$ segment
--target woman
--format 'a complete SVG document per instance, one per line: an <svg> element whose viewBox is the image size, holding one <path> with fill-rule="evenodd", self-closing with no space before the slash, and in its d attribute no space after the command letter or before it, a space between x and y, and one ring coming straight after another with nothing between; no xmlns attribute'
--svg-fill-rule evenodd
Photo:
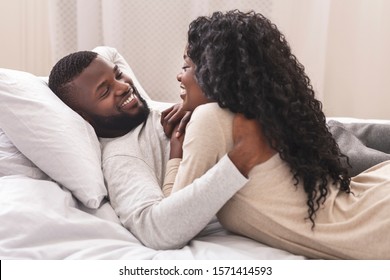
<svg viewBox="0 0 390 280"><path fill-rule="evenodd" d="M182 72L177 77L182 89L183 108L194 112L187 127L183 148L183 157L172 191L177 191L197 178L217 162L232 145L232 121L235 113L241 113L253 121L260 132L259 143L263 149L262 162L250 172L250 182L233 197L218 213L219 220L228 229L272 246L312 258L340 259L390 259L390 176L390 162L384 162L351 179L346 168L342 163L345 159L328 129L320 101L316 100L312 87L303 67L292 53L286 40L274 24L260 14L254 12L244 13L236 10L225 13L217 12L210 17L199 17L190 24ZM242 125L252 126L243 121Z"/></svg>

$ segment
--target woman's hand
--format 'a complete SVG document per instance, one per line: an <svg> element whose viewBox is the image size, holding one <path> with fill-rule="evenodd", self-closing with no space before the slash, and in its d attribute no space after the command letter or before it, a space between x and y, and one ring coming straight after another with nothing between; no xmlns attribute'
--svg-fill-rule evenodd
<svg viewBox="0 0 390 280"><path fill-rule="evenodd" d="M183 152L182 146L183 146L184 137L184 133L182 133L179 135L176 134L171 136L170 141L170 154L169 159L178 158L182 158ZM178 129L176 126L174 130L176 130ZM181 124L177 125L178 126Z"/></svg>
<svg viewBox="0 0 390 280"><path fill-rule="evenodd" d="M186 126L190 119L192 113L187 111L183 111L182 108L182 103L178 103L167 109L162 112L160 121L165 133L167 137L171 137L173 133L175 133L174 137L175 136L179 137L185 133L185 130Z"/></svg>

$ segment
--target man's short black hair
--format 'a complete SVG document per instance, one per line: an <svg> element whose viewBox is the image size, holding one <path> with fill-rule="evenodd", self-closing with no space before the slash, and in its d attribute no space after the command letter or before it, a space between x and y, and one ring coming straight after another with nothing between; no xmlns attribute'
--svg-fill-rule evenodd
<svg viewBox="0 0 390 280"><path fill-rule="evenodd" d="M83 70L89 66L90 64L98 55L96 52L90 51L79 51L70 54L64 57L57 62L52 69L49 76L49 80L48 84L50 89L65 103L72 108L71 100L72 102L71 94L72 90L71 89L70 83L81 74Z"/></svg>

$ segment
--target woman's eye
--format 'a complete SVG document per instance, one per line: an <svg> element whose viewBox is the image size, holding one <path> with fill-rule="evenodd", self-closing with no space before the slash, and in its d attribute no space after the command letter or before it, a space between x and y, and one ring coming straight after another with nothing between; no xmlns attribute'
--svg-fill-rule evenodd
<svg viewBox="0 0 390 280"><path fill-rule="evenodd" d="M182 67L182 70L185 72L190 66L185 65L185 66Z"/></svg>

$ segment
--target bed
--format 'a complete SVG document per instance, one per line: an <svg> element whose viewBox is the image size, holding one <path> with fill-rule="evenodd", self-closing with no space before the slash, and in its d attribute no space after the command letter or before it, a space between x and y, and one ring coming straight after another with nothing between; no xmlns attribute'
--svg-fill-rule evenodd
<svg viewBox="0 0 390 280"><path fill-rule="evenodd" d="M237 259L244 260L266 259L270 260L281 259L304 260L305 256L297 256L285 251L273 248L247 238L233 234L223 229L217 221L213 221L197 236L184 247L177 250L153 250L142 245L128 230L123 227L110 204L106 199L107 194L101 169L101 158L99 142L91 126L59 100L48 88L45 77L37 77L29 73L8 69L0 69L0 212L0 258L9 260L16 259L33 259L56 260L60 259L151 260L207 260ZM108 57L131 75L141 94L156 108L165 108L168 104L151 100L136 78L130 67L117 52L115 57ZM100 47L95 50L105 56L107 47ZM342 121L352 122L356 119L343 119Z"/></svg>

